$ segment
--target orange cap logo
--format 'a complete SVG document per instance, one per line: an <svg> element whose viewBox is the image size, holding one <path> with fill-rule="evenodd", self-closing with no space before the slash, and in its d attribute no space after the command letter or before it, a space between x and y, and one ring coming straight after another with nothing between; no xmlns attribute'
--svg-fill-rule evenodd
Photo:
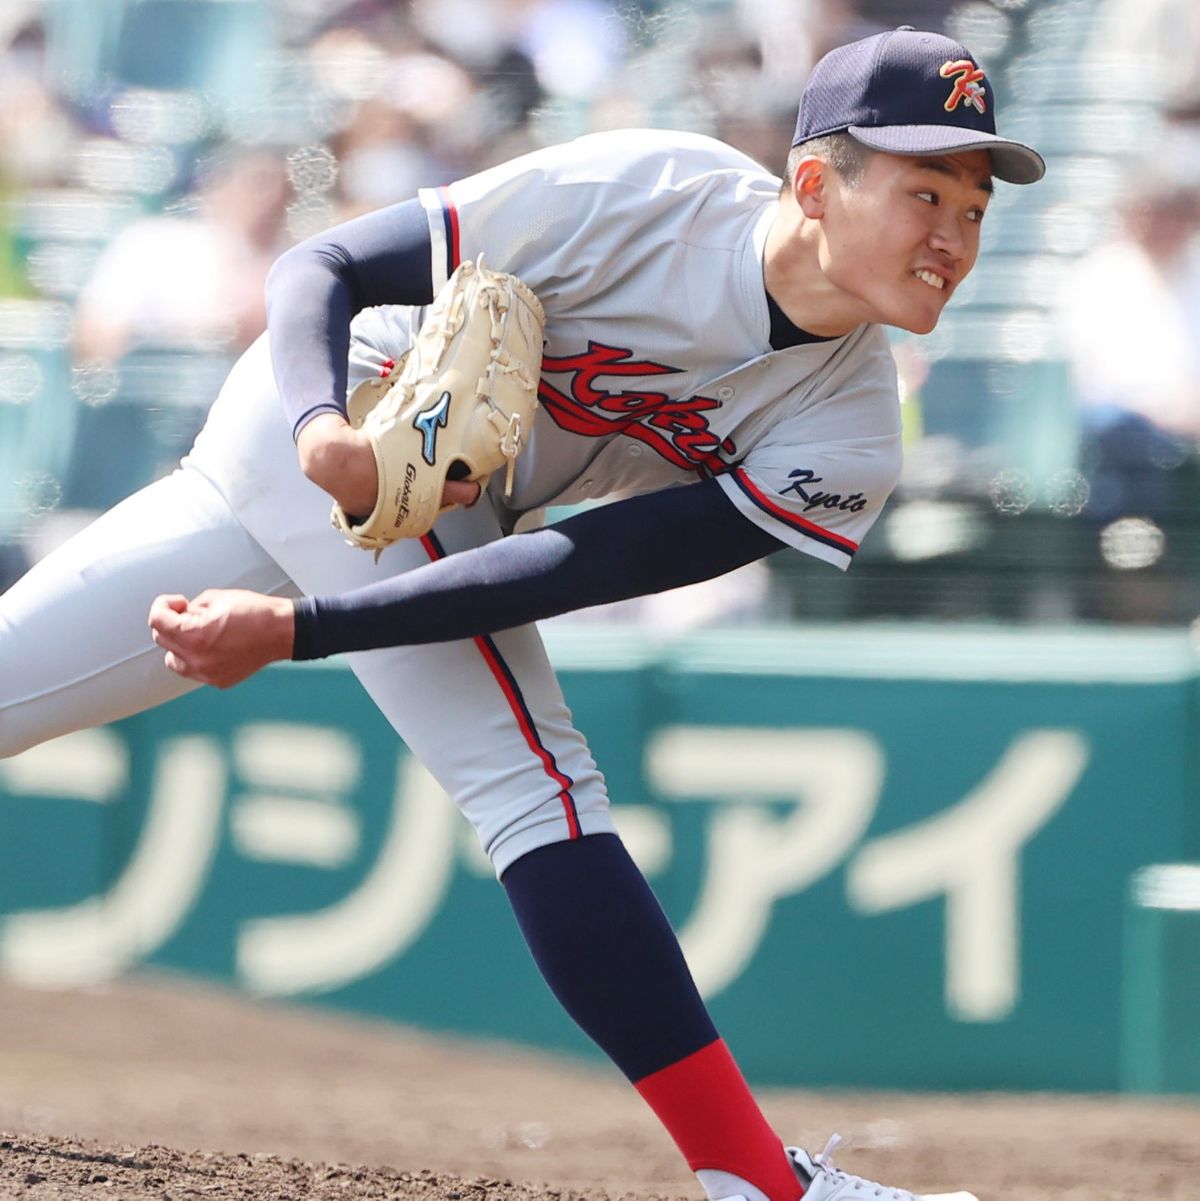
<svg viewBox="0 0 1200 1201"><path fill-rule="evenodd" d="M962 59L946 62L940 69L939 74L946 79L958 76L944 107L949 112L953 112L960 102L972 106L981 114L987 112L986 99L986 90L979 82L984 79L984 71L969 60Z"/></svg>

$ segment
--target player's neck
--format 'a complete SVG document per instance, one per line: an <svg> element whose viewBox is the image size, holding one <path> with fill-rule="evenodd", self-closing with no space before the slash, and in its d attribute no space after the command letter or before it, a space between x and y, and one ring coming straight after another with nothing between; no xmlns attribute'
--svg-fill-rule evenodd
<svg viewBox="0 0 1200 1201"><path fill-rule="evenodd" d="M860 301L844 292L829 280L822 269L820 250L820 230L818 224L805 218L797 206L784 200L769 232L764 250L764 283L767 291L789 320L799 328L819 337L837 337L848 333L869 320Z"/></svg>

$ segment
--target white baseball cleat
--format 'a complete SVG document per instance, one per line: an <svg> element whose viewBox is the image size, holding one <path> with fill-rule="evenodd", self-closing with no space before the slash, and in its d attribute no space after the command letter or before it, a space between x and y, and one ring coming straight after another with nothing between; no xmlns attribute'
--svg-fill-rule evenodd
<svg viewBox="0 0 1200 1201"><path fill-rule="evenodd" d="M831 1153L841 1140L839 1135L834 1135L821 1154L814 1156L799 1148L789 1147L787 1151L801 1180L805 1185L804 1201L864 1201L868 1198L878 1198L884 1201L978 1201L974 1194L962 1191L952 1193L918 1194L902 1189L889 1187L834 1168L830 1160Z"/></svg>

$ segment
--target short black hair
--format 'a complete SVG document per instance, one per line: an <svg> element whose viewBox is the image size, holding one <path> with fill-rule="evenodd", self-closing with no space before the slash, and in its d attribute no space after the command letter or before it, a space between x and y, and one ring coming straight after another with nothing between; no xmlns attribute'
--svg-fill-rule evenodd
<svg viewBox="0 0 1200 1201"><path fill-rule="evenodd" d="M833 167L849 187L855 187L862 180L869 158L875 152L847 132L843 131L811 139L793 147L789 153L786 164L783 190L790 190L800 159L810 155L819 157Z"/></svg>

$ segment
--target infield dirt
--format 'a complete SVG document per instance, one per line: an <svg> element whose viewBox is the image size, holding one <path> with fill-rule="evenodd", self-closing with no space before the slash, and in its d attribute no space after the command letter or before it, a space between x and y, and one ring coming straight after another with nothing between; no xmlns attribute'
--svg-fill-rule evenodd
<svg viewBox="0 0 1200 1201"><path fill-rule="evenodd" d="M409 1201L602 1201L609 1198L700 1197L697 1185L650 1114L615 1071L506 1047L440 1039L381 1023L292 1007L258 1004L214 988L161 978L138 978L86 990L40 991L0 986L0 1199L231 1198L259 1201L392 1198ZM845 1138L835 1160L849 1171L918 1190L969 1188L988 1201L1200 1201L1200 1101L1014 1095L921 1095L770 1091L762 1094L765 1110L787 1140L819 1150L833 1130Z"/></svg>

